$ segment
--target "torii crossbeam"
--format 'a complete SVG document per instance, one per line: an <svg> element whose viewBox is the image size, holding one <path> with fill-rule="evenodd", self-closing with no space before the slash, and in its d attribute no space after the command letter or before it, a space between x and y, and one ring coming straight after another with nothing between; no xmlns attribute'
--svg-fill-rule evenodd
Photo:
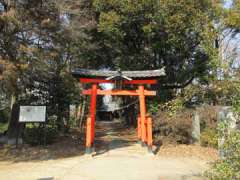
<svg viewBox="0 0 240 180"><path fill-rule="evenodd" d="M72 74L80 79L80 83L87 84L91 84L91 89L83 90L82 95L91 95L90 110L90 114L87 118L86 127L86 153L88 154L93 152L94 141L95 131L96 107L97 95L102 95L125 96L138 96L139 98L140 112L137 121L137 129L138 139L142 145L147 145L149 150L152 151L152 140L153 142L152 133L152 118L147 115L146 105L145 98L147 96L155 96L157 92L144 89L146 84L147 85L157 84L156 76L157 77L165 75L164 71L163 69L159 70L149 71L124 71L120 73L116 71L98 71L94 70L78 69L73 72ZM120 89L112 90L104 90L98 89L98 84L103 83L116 83L116 81L121 81L122 84L129 85L136 85L139 87L135 90L124 90Z"/></svg>

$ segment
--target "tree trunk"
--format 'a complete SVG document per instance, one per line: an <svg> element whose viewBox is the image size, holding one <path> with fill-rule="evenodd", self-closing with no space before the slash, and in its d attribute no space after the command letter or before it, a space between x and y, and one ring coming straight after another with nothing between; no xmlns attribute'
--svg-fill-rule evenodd
<svg viewBox="0 0 240 180"><path fill-rule="evenodd" d="M70 127L71 126L70 121L70 106L71 105L67 104L64 111L64 119L65 123L64 130L65 133L69 133Z"/></svg>
<svg viewBox="0 0 240 180"><path fill-rule="evenodd" d="M62 106L58 104L57 111L57 127L58 131L62 131L63 133L64 129L63 114L62 111L63 113L63 107Z"/></svg>
<svg viewBox="0 0 240 180"><path fill-rule="evenodd" d="M16 139L18 135L20 136L22 128L20 123L19 122L19 116L20 106L18 102L14 102L16 103L13 103L11 112L11 116L8 128L8 133L7 131L8 139L8 144L14 144L16 143ZM19 143L21 143L21 137L19 137Z"/></svg>

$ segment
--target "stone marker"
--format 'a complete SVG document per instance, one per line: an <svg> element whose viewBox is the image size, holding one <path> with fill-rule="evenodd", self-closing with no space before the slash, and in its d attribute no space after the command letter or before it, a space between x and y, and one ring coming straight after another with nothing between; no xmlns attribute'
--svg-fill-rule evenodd
<svg viewBox="0 0 240 180"><path fill-rule="evenodd" d="M192 118L192 143L199 143L200 141L200 134L201 136L200 131L200 119L199 112L196 110L194 113L193 117Z"/></svg>

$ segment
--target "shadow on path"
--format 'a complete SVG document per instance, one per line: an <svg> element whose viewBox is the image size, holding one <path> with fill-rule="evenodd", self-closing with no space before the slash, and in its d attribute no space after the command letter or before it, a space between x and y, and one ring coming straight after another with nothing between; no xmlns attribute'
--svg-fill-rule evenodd
<svg viewBox="0 0 240 180"><path fill-rule="evenodd" d="M102 121L98 121L96 124L96 131L95 146L96 156L99 155L106 153L115 149L120 149L126 147L132 146L132 145L137 143L137 140L136 131L134 128L130 128L126 126L124 126L121 122L115 121L110 121L112 122L106 121L107 122Z"/></svg>

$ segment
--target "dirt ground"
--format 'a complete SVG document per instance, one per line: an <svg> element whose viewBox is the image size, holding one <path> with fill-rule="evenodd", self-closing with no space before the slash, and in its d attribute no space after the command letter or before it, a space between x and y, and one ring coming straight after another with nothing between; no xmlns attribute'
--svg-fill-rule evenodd
<svg viewBox="0 0 240 180"><path fill-rule="evenodd" d="M202 176L203 172L209 167L209 163L217 159L217 153L214 149L191 145L183 145L158 147L154 147L155 155L148 153L146 148L141 147L136 141L136 133L135 129L127 128L116 122L98 122L96 126L96 154L92 157L84 155L84 148L83 139L79 137L79 132L75 131L69 136L62 137L55 144L45 147L30 147L25 145L17 149L5 146L0 147L0 180L26 180L38 179L45 180L56 179L60 180L67 179L71 180L75 179L84 180L157 180L193 180L204 179Z"/></svg>

